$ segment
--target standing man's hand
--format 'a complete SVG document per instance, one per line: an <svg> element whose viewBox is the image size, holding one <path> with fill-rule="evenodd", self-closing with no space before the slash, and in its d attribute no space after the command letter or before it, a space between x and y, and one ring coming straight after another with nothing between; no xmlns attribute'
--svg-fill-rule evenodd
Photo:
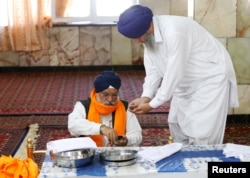
<svg viewBox="0 0 250 178"><path fill-rule="evenodd" d="M139 105L135 108L134 108L132 112L136 114L144 114L152 110L153 108L147 103L142 103Z"/></svg>
<svg viewBox="0 0 250 178"><path fill-rule="evenodd" d="M141 98L138 98L134 99L134 100L130 102L128 107L131 112L133 112L134 109L142 102Z"/></svg>
<svg viewBox="0 0 250 178"><path fill-rule="evenodd" d="M150 102L150 98L146 97L140 97L142 98L137 98L130 102L129 104L129 108L131 112L134 112L132 111L142 103L146 103Z"/></svg>
<svg viewBox="0 0 250 178"><path fill-rule="evenodd" d="M138 98L129 103L129 110L134 113L137 114L143 114L148 112L153 109L149 104L150 100L150 98L146 97L140 97L142 98Z"/></svg>

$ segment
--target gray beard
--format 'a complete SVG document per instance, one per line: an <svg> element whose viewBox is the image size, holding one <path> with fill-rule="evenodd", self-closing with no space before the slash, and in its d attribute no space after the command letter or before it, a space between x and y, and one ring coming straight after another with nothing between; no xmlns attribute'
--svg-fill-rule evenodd
<svg viewBox="0 0 250 178"><path fill-rule="evenodd" d="M144 43L144 44L146 47L147 48L153 50L155 46L155 40L153 35L146 34L148 35L146 35L146 39Z"/></svg>
<svg viewBox="0 0 250 178"><path fill-rule="evenodd" d="M112 106L116 105L117 102L104 102L104 105Z"/></svg>

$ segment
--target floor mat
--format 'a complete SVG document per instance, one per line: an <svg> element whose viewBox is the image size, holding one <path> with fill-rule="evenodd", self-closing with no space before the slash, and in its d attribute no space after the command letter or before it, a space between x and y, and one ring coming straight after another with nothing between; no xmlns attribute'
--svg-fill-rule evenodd
<svg viewBox="0 0 250 178"><path fill-rule="evenodd" d="M141 115L137 115L137 118L142 128L168 128L168 115L166 114L143 114Z"/></svg>
<svg viewBox="0 0 250 178"><path fill-rule="evenodd" d="M56 125L60 124L63 125L67 125L67 119L68 121L67 115L26 115L20 116L16 115L14 116L1 116L0 119L0 129L23 129L29 127L29 125L34 124L44 125L42 124L50 125Z"/></svg>
<svg viewBox="0 0 250 178"><path fill-rule="evenodd" d="M0 129L0 155L4 155L8 156L9 155L14 156L14 155L25 137L28 131L28 128L24 128L26 129Z"/></svg>
<svg viewBox="0 0 250 178"><path fill-rule="evenodd" d="M39 126L36 133L37 135L35 142L36 143L35 150L46 150L46 145L48 141L66 138L71 138L69 131L68 133L67 125L49 125L43 124ZM5 129L7 130L0 129L0 141L1 139L0 146L1 154L10 154L19 147L20 143L25 135L26 135L27 129ZM250 145L250 124L227 124L226 131L225 129L224 143L232 143L246 145ZM169 135L170 135L168 127L164 128L143 128L142 132L143 136L143 140L140 146L156 146L163 145L167 144ZM40 167L44 159L44 154L37 154L33 156Z"/></svg>
<svg viewBox="0 0 250 178"><path fill-rule="evenodd" d="M34 72L20 73L16 72L10 73L0 73L0 102L0 115L11 115L16 114L20 115L25 114L67 114L71 112L76 101L87 98L89 95L90 91L93 87L93 81L96 75L99 74L99 71L70 71L66 72ZM119 91L120 98L130 101L140 96L142 91L142 86L145 74L143 70L129 70L127 71L116 71L120 76L122 80L122 85ZM168 105L164 105L155 109L151 112L168 112Z"/></svg>
<svg viewBox="0 0 250 178"><path fill-rule="evenodd" d="M22 129L27 127L32 124L38 123L40 125L45 125L43 124L50 125L56 125L60 124L63 125L67 125L68 120L68 116L66 115L44 115L40 116L36 115L31 115L29 116L1 116L0 119L0 128L4 129L8 128L11 129ZM167 114L144 114L142 115L138 115L137 117L140 124L142 128L163 128L168 127L167 118Z"/></svg>
<svg viewBox="0 0 250 178"><path fill-rule="evenodd" d="M39 128L38 135L41 135L37 138L36 143L36 150L45 150L46 148L46 144L48 141L66 138L70 138L70 135L67 129L67 126L59 125L51 126L53 125L40 125ZM169 132L167 128L144 128L142 132L143 136L143 140L141 146L153 146L162 145L166 144L168 140ZM34 156L35 160L41 167L42 161L43 163L44 156L43 154L37 154L35 155Z"/></svg>
<svg viewBox="0 0 250 178"><path fill-rule="evenodd" d="M47 149L46 148L46 143L49 141L64 138L69 138L70 136L66 126L60 125L61 126L55 125L56 126L48 125L40 125L40 128L38 134L41 137L38 137L37 142L36 149L41 150ZM227 126L226 130L225 135L224 143L232 143L239 144L250 145L250 125L244 125L240 124L235 127L232 125ZM167 144L169 135L169 129L167 128L144 128L142 132L143 136L143 140L141 146L156 146L163 145ZM44 156L42 155L35 155L35 159L37 163L42 164Z"/></svg>
<svg viewBox="0 0 250 178"><path fill-rule="evenodd" d="M248 145L250 146L250 124L227 124L226 126L224 138L224 143L233 143L237 144Z"/></svg>

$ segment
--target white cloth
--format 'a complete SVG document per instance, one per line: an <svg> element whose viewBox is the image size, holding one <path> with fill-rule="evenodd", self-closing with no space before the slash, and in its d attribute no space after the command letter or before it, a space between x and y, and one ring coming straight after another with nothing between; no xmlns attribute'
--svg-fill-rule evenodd
<svg viewBox="0 0 250 178"><path fill-rule="evenodd" d="M79 149L90 148L97 148L97 146L95 142L89 137L80 137L78 138L72 138L62 139L51 141L50 141L46 144L48 152L52 151L54 153Z"/></svg>
<svg viewBox="0 0 250 178"><path fill-rule="evenodd" d="M232 107L238 106L237 82L232 62L230 56L223 45L214 37L210 34L201 26L196 22L185 17L177 16L172 16L162 15L162 16L153 16L154 32L155 40L154 47L151 49L148 45L144 45L144 63L146 71L146 77L143 86L143 92L142 96L147 96L154 99L149 104L154 108L155 108L170 100L173 94L174 93L180 95L188 95L207 84L212 82L216 82L214 77L219 75L226 76L232 85L229 105ZM161 86L158 88L161 82Z"/></svg>
<svg viewBox="0 0 250 178"><path fill-rule="evenodd" d="M184 144L198 145L219 144L223 142L224 137L228 107L228 98L229 94L228 83L227 81L222 81L217 84L211 84L206 87L201 88L192 94L192 97L189 96L180 98L175 96L172 98L171 107L171 111L169 115L169 123L170 133L174 138L175 142L180 142ZM214 96L209 95L209 94L202 96L203 100L199 99L203 93L213 93Z"/></svg>
<svg viewBox="0 0 250 178"><path fill-rule="evenodd" d="M82 103L78 101L75 105L73 110L68 116L68 127L69 131L73 136L88 135L93 135L100 134L100 128L101 124L99 123L90 122L90 121L86 119L86 113L85 108L82 104ZM142 130L140 125L137 119L136 115L127 110L126 129L126 136L128 140L128 142L127 146L139 146L142 141ZM100 115L102 123L103 124L107 126L112 127L112 114L108 114L110 115ZM109 141L108 141L107 137L103 136L104 144L104 146L108 146Z"/></svg>
<svg viewBox="0 0 250 178"><path fill-rule="evenodd" d="M241 159L243 161L250 161L250 146L243 145L230 143L227 143L223 149L223 154L227 157L235 157Z"/></svg>
<svg viewBox="0 0 250 178"><path fill-rule="evenodd" d="M154 34L155 41L151 45L144 43L144 63L146 74L143 86L143 92L141 96L151 97L150 106L154 108L158 107L166 102L175 100L173 104L171 103L168 121L171 123L178 123L184 134L200 139L206 136L208 138L212 135L217 135L212 131L216 123L218 125L217 121L220 120L220 124L221 132L216 140L220 140L223 135L226 116L229 107L235 107L239 105L238 99L236 78L232 62L230 57L224 46L214 37L210 34L201 26L196 22L186 17L162 15L162 16L153 16ZM209 144L221 144L216 141ZM223 107L222 111L219 109Z"/></svg>
<svg viewBox="0 0 250 178"><path fill-rule="evenodd" d="M138 152L138 154L142 159L150 162L155 163L165 158L170 156L175 153L181 150L182 146L182 144L180 143L172 143L170 144L169 144L162 146L151 147L144 150Z"/></svg>

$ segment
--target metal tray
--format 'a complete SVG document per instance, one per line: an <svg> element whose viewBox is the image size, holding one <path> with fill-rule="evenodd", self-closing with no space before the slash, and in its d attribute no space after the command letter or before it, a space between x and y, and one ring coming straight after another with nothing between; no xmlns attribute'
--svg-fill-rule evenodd
<svg viewBox="0 0 250 178"><path fill-rule="evenodd" d="M137 152L139 151L133 150L125 149L127 150L106 150L100 153L99 154L100 159L103 161L110 161L114 162L116 161L120 162L121 161L129 161L134 159L137 158Z"/></svg>
<svg viewBox="0 0 250 178"><path fill-rule="evenodd" d="M100 158L100 162L106 165L113 167L117 167L128 166L133 164L136 163L137 158L135 158L130 160L124 161L108 161L101 159Z"/></svg>

